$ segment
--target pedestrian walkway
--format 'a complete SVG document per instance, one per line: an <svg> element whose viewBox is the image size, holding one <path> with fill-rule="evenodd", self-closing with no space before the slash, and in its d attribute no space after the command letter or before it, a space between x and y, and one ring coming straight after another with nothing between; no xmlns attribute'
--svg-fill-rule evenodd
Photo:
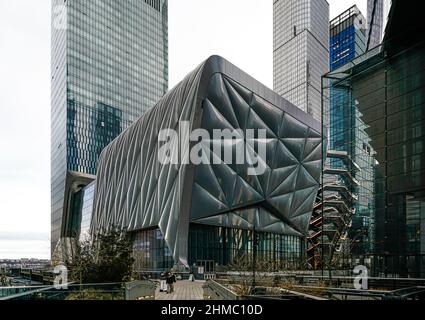
<svg viewBox="0 0 425 320"><path fill-rule="evenodd" d="M168 294L165 292L159 292L159 286L157 286L155 299L158 300L203 300L203 290L202 286L204 285L205 281L197 281L193 282L184 280L186 281L177 281L174 285L174 293Z"/></svg>

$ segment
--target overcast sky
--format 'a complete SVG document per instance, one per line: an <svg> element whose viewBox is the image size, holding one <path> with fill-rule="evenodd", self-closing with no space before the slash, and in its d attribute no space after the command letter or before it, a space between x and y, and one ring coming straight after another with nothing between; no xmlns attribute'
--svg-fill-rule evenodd
<svg viewBox="0 0 425 320"><path fill-rule="evenodd" d="M18 258L25 257L48 258L50 253L49 241L50 235L50 0L0 0L0 258ZM169 56L170 88L177 83L200 63L212 54L219 54L266 85L272 88L272 0L169 0ZM330 0L331 18L337 15L355 3L366 16L366 0Z"/></svg>

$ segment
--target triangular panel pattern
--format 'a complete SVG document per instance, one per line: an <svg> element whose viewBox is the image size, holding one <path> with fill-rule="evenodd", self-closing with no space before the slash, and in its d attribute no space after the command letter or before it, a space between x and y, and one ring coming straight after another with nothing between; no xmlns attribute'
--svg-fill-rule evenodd
<svg viewBox="0 0 425 320"><path fill-rule="evenodd" d="M235 228L251 228L255 226L259 231L300 236L307 235L313 204L319 187L322 144L320 134L288 113L285 102L278 108L273 101L268 101L260 94L266 89L254 84L251 90L224 73L241 72L231 67L220 68L223 58L212 58L190 74L138 120L105 148L99 160L91 229L93 233L115 226L131 232L155 227L159 228L176 262L187 264L187 252L188 230L190 222ZM182 120L190 124L189 131L201 127L211 134L211 139L202 142L202 151L206 151L215 163L196 165L183 163L171 164L159 162L158 153L165 144L157 139L162 129L183 129ZM213 147L219 143L212 135L215 129L239 130L235 144L230 142L233 158L241 154L240 145L248 142L247 150L253 163L226 163L224 156ZM172 136L168 142L172 151L181 160L182 153L188 154L188 150L181 151L180 146L189 141L189 133L183 131L178 138ZM247 135L245 130L264 130L266 137ZM255 175L248 174L253 167L257 167L263 174ZM251 83L250 76L241 76L242 83ZM258 147L265 147L265 155L258 153ZM276 101L282 99L275 94Z"/></svg>
<svg viewBox="0 0 425 320"><path fill-rule="evenodd" d="M212 77L203 106L202 126L212 134L213 129L241 130L245 132L249 129L257 130L262 128L266 133L266 140L260 142L266 145L266 158L261 158L254 148L254 154L266 165L264 174L257 176L251 176L246 173L250 165L227 164L222 154L213 154L220 159L220 164L198 166L195 170L195 185L203 188L194 188L191 209L191 219L199 223L214 223L236 227L229 222L238 217L242 219L243 214L235 215L237 208L255 205L270 206L274 208L273 213L261 214L257 209L258 229L272 215L278 221L268 223L268 232L285 232L290 229L292 234L307 234L315 197L319 186L320 177L321 137L305 124L286 113L281 109L245 88L235 81L221 74L216 74ZM221 195L215 202L211 201L212 194L207 190L217 190L217 185L221 186L223 192L214 192ZM210 151L214 153L214 147L222 142L211 140ZM216 177L205 178L205 171L216 174ZM217 203L226 203L228 209L219 209ZM204 198L209 200L198 204L203 197L200 192L208 193ZM241 222L242 226L250 226L253 222ZM258 141L254 137L254 146ZM234 149L232 155L237 154Z"/></svg>

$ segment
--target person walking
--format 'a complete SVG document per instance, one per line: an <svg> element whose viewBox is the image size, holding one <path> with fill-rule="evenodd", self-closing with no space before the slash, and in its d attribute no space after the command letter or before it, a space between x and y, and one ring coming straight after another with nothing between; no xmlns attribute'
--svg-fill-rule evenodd
<svg viewBox="0 0 425 320"><path fill-rule="evenodd" d="M175 292L174 291L174 283L176 282L176 278L174 274L172 272L171 274L171 283L170 285L171 289L171 293Z"/></svg>
<svg viewBox="0 0 425 320"><path fill-rule="evenodd" d="M189 280L193 282L195 281L194 270L195 272L195 263L190 269L190 271Z"/></svg>
<svg viewBox="0 0 425 320"><path fill-rule="evenodd" d="M170 272L167 272L166 274L166 278L167 294L169 294L171 289L170 286L171 277Z"/></svg>
<svg viewBox="0 0 425 320"><path fill-rule="evenodd" d="M174 284L176 281L175 275L168 271L166 280L167 286L167 293L173 293L174 291Z"/></svg>

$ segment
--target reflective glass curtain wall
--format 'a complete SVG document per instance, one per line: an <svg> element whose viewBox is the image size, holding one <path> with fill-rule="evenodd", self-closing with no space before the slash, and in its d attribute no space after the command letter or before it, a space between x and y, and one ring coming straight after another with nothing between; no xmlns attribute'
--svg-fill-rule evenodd
<svg viewBox="0 0 425 320"><path fill-rule="evenodd" d="M254 240L253 234L253 230L229 228L193 224L190 226L189 239L189 265L198 264L199 261L213 261L215 265L222 266L241 268L252 265ZM297 270L304 267L305 256L304 255L305 250L303 238L292 236L260 232L262 233L258 233L257 258L257 267L272 270Z"/></svg>
<svg viewBox="0 0 425 320"><path fill-rule="evenodd" d="M79 230L79 238L81 242L82 242L90 238L90 228L91 220L93 209L94 198L95 182L93 182L82 190L83 194L81 209L81 217L78 222L79 222L77 226Z"/></svg>
<svg viewBox="0 0 425 320"><path fill-rule="evenodd" d="M168 88L167 76L168 70L167 61L166 2L162 1L160 6L156 6L153 1L123 1L101 0L93 1L73 0L68 2L67 78L67 96L68 100L67 131L68 170L91 174L96 174L96 161L103 148L161 98Z"/></svg>
<svg viewBox="0 0 425 320"><path fill-rule="evenodd" d="M189 266L200 265L207 260L213 268L233 268L240 270L252 267L253 251L253 231L245 229L226 228L222 227L197 224L190 224L188 247L189 255ZM258 233L257 258L257 267L273 270L297 270L303 267L305 259L304 254L305 250L304 242L300 237L267 233ZM144 272L151 271L162 271L170 269L175 265L171 252L165 242L160 229L149 229L133 233L133 246L135 262L135 270Z"/></svg>
<svg viewBox="0 0 425 320"><path fill-rule="evenodd" d="M336 82L331 88L332 92L329 98L329 110L326 110L325 124L329 131L328 141L330 150L346 153L351 161L347 162L340 158L328 156L326 165L333 169L346 170L354 180L343 175L333 176L326 175L324 180L328 183L336 183L347 188L352 197L344 197L352 215L348 222L347 235L343 245L348 254L352 252L365 254L373 251L374 225L374 200L371 196L373 192L374 168L374 151L370 144L370 139L365 131L366 127L362 119L362 115L356 106L358 102L352 94L350 87ZM330 32L330 68L332 72L364 53L366 49L366 20L357 7L353 6L331 21ZM329 188L330 191L325 190L325 198L333 199L336 195L335 188Z"/></svg>
<svg viewBox="0 0 425 320"><path fill-rule="evenodd" d="M311 115L317 120L321 120L321 77L329 71L329 4L324 0L275 0L273 3L274 25L274 65L273 69L274 77L274 90L279 94L305 112Z"/></svg>
<svg viewBox="0 0 425 320"><path fill-rule="evenodd" d="M67 213L71 205L72 192L88 183L96 172L96 165L98 157L103 148L161 98L168 89L168 17L167 0L125 0L121 1L109 0L53 0L52 6L52 184L52 252L60 237L67 236Z"/></svg>
<svg viewBox="0 0 425 320"><path fill-rule="evenodd" d="M368 30L368 36L369 48L371 49L381 44L383 34L384 26L384 0L368 0L367 5Z"/></svg>
<svg viewBox="0 0 425 320"><path fill-rule="evenodd" d="M353 6L332 20L330 24L330 70L332 71L352 60L366 51L366 19L359 10L357 6Z"/></svg>
<svg viewBox="0 0 425 320"><path fill-rule="evenodd" d="M151 229L133 233L133 256L135 260L134 269L136 272L141 271L162 271L169 270L174 266L174 262L172 254L168 247L160 230L158 229Z"/></svg>
<svg viewBox="0 0 425 320"><path fill-rule="evenodd" d="M355 114L361 115L361 121L351 122L351 128L357 136L367 135L374 160L374 172L368 172L359 178L360 185L371 186L373 180L373 189L360 196L372 200L375 208L376 230L374 235L369 235L373 250L362 256L370 262L374 275L381 276L410 277L424 277L424 237L425 169L425 71L425 44L421 42L392 54L379 47L355 60L348 66L328 75L331 85L324 88L324 123L329 122L332 97L339 91L334 88L343 88L349 91L351 97L343 106L347 108L353 107L352 101L356 101ZM368 154L369 150L362 150L357 152ZM352 241L351 246L356 246L358 242ZM365 155L364 159L368 161L369 157ZM365 206L363 210L371 210Z"/></svg>

